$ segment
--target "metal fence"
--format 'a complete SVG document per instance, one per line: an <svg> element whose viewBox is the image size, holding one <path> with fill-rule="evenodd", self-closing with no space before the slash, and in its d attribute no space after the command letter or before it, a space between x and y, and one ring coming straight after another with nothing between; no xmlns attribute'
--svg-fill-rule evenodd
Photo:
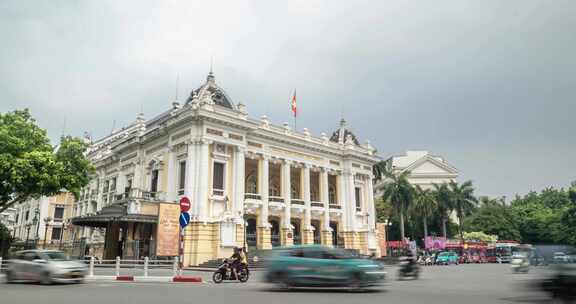
<svg viewBox="0 0 576 304"><path fill-rule="evenodd" d="M119 257L113 260L101 260L91 257L89 263L89 276L95 276L95 268L114 268L115 270L114 274L117 276L126 275L125 271L128 269L135 270L141 270L144 277L148 277L151 270L160 269L167 270L171 269L173 276L181 275L181 270L179 267L179 257L169 260L152 260L147 257L140 259L122 259Z"/></svg>

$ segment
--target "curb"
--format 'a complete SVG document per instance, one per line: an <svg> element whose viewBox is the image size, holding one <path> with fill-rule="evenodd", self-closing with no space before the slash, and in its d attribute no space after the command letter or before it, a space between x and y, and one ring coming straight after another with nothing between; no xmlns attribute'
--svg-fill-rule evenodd
<svg viewBox="0 0 576 304"><path fill-rule="evenodd" d="M134 276L117 276L116 279L118 281L134 281Z"/></svg>
<svg viewBox="0 0 576 304"><path fill-rule="evenodd" d="M196 276L168 276L162 277L154 276L156 277L132 276L87 276L85 281L96 281L100 282L105 281L131 282L168 283L203 283L203 278Z"/></svg>
<svg viewBox="0 0 576 304"><path fill-rule="evenodd" d="M180 282L197 283L202 283L202 279L201 277L187 276L175 276L174 278L173 276L172 282Z"/></svg>

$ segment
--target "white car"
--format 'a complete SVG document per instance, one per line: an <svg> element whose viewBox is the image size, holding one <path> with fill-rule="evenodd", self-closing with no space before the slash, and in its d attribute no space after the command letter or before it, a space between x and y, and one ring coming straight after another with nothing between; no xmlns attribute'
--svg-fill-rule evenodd
<svg viewBox="0 0 576 304"><path fill-rule="evenodd" d="M26 250L17 252L15 258L10 260L8 266L6 274L6 282L11 283L17 281L32 281L39 282L43 284L50 284L58 282L64 283L71 282L82 283L87 272L87 266L79 261L70 260L62 251L48 250Z"/></svg>
<svg viewBox="0 0 576 304"><path fill-rule="evenodd" d="M570 261L570 257L563 252L555 252L553 255L553 259L554 263L569 263Z"/></svg>

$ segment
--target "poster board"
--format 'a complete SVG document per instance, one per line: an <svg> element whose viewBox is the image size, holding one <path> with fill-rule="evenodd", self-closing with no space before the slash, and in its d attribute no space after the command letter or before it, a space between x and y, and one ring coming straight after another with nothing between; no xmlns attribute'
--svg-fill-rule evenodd
<svg viewBox="0 0 576 304"><path fill-rule="evenodd" d="M156 244L156 256L179 256L179 225L180 207L178 204L164 203L159 203L159 209Z"/></svg>

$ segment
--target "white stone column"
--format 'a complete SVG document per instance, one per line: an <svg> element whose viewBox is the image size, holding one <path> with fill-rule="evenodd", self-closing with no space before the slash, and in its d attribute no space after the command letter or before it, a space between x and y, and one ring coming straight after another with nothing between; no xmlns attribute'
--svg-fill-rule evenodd
<svg viewBox="0 0 576 304"><path fill-rule="evenodd" d="M245 181L245 162L244 147L236 147L234 164L235 168L234 172L235 176L235 180L234 187L235 187L234 206L233 211L235 216L240 216L242 219L244 208L244 203Z"/></svg>
<svg viewBox="0 0 576 304"><path fill-rule="evenodd" d="M210 142L202 141L199 145L199 153L198 157L199 161L198 180L199 178L197 194L198 218L199 221L207 221L209 216L208 212L208 208L210 193L209 193L211 189L208 189L209 185L208 181L212 178L209 174L209 166L211 165L209 161L209 148Z"/></svg>
<svg viewBox="0 0 576 304"><path fill-rule="evenodd" d="M167 160L167 166L165 174L167 174L165 189L166 193L166 201L175 201L177 198L177 192L175 183L176 177L178 173L178 166L175 166L174 154L170 146L167 151L168 155Z"/></svg>
<svg viewBox="0 0 576 304"><path fill-rule="evenodd" d="M373 186L373 178L374 177L370 176L367 180L368 195L367 196L367 211L369 215L368 216L368 222L370 231L374 231L376 228L376 213L374 197Z"/></svg>
<svg viewBox="0 0 576 304"><path fill-rule="evenodd" d="M303 199L305 203L304 226L304 230L309 230L311 226L311 205L310 182L310 168L308 164L304 164L304 182L303 193L304 195Z"/></svg>
<svg viewBox="0 0 576 304"><path fill-rule="evenodd" d="M198 152L197 154L198 147L195 142L189 142L187 148L186 168L185 185L184 195L190 199L191 203L191 208L189 212L192 218L197 215L197 207L198 203L195 195L197 193L196 189L197 178L196 174L197 162Z"/></svg>
<svg viewBox="0 0 576 304"><path fill-rule="evenodd" d="M324 225L323 230L329 231L330 230L330 226L329 224L330 220L329 203L329 182L328 171L326 168L322 168L321 174L322 186L322 200L324 203L324 212L323 217Z"/></svg>
<svg viewBox="0 0 576 304"><path fill-rule="evenodd" d="M260 226L268 228L269 224L268 220L269 214L269 158L265 155L259 162L259 169L260 173L258 182L259 182L260 193L261 197L262 205L260 220Z"/></svg>
<svg viewBox="0 0 576 304"><path fill-rule="evenodd" d="M338 189L339 187L338 195L338 199L342 212L341 218L343 227L345 232L350 230L349 221L350 223L349 214L349 202L347 202L348 196L348 192L346 180L346 176L343 171L338 177Z"/></svg>
<svg viewBox="0 0 576 304"><path fill-rule="evenodd" d="M348 208L348 217L349 215L348 223L349 231L356 231L356 212L355 195L354 174L349 171L344 174L347 191L347 195L346 199Z"/></svg>
<svg viewBox="0 0 576 304"><path fill-rule="evenodd" d="M284 215L284 223L283 228L292 228L290 221L291 221L291 177L290 179L291 173L291 163L289 160L285 160L282 167L282 173L283 195L285 204Z"/></svg>
<svg viewBox="0 0 576 304"><path fill-rule="evenodd" d="M148 189L145 185L145 177L147 172L145 172L146 164L145 166L144 161L142 155L139 154L143 152L139 152L138 158L135 163L134 168L133 182L132 188L136 188L142 190L140 191L145 191Z"/></svg>

